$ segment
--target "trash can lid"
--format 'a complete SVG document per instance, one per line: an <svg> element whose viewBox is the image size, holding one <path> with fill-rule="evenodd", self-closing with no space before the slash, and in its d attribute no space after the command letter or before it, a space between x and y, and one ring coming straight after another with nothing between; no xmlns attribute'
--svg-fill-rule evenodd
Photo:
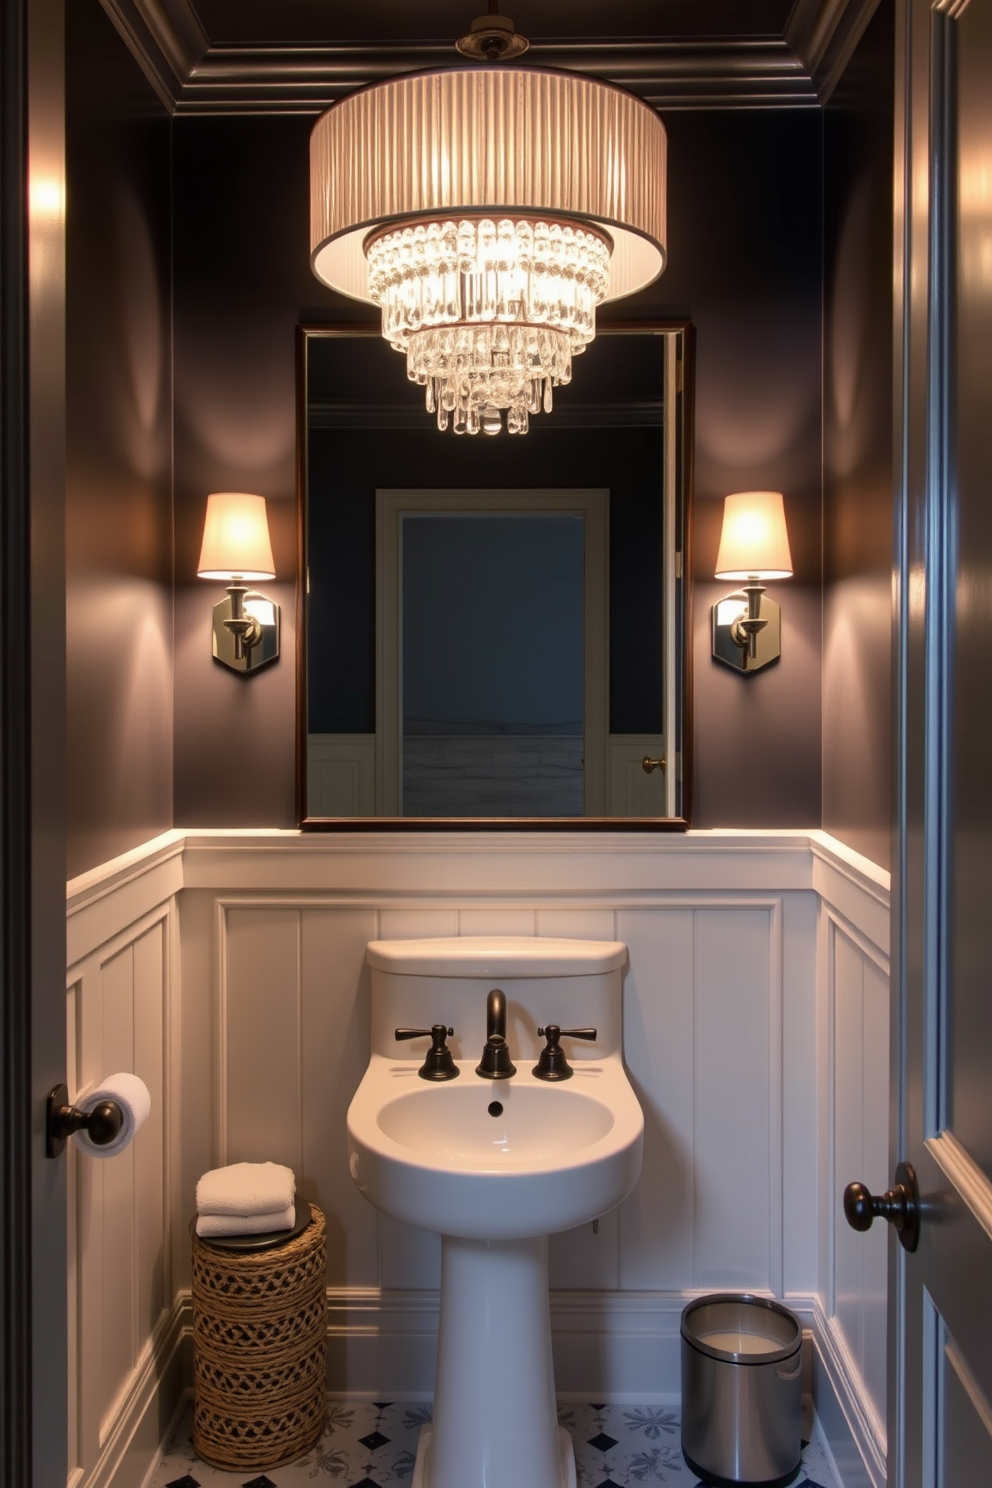
<svg viewBox="0 0 992 1488"><path fill-rule="evenodd" d="M726 1293L701 1297L689 1303L682 1312L681 1333L686 1343L712 1358L745 1365L770 1364L789 1358L801 1347L802 1326L795 1314L781 1304L771 1299L744 1294Z"/></svg>

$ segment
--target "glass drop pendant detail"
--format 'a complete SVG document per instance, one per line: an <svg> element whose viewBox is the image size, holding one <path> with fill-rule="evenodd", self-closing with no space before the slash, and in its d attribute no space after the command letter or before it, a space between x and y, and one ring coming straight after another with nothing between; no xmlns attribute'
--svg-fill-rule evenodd
<svg viewBox="0 0 992 1488"><path fill-rule="evenodd" d="M504 411L508 433L526 434L531 415L552 409L552 387L570 382L572 356L582 352L595 335L595 310L607 293L611 246L607 236L571 222L464 218L414 224L380 233L366 243L370 295L382 309L382 333L394 349L406 353L408 378L424 388L427 410L436 413L439 429L451 426L456 433L499 433Z"/></svg>
<svg viewBox="0 0 992 1488"><path fill-rule="evenodd" d="M523 51L510 21L495 27L491 16L463 42L474 65L398 75L345 95L320 116L311 133L311 265L318 278L335 292L381 306L383 334L391 346L406 353L409 377L423 387L428 410L456 432L525 432L533 414L550 408L553 388L569 381L572 359L594 338L596 306L637 292L655 280L665 267L667 147L664 125L653 108L622 88L572 71L499 64L493 58Z"/></svg>

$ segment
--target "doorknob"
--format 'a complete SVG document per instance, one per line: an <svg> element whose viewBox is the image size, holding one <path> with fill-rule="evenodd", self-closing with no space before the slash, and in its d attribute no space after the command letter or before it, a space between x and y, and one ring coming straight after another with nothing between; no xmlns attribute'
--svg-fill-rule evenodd
<svg viewBox="0 0 992 1488"><path fill-rule="evenodd" d="M876 1217L884 1218L895 1227L901 1244L908 1252L914 1252L919 1244L920 1208L919 1192L915 1172L911 1165L901 1162L897 1165L895 1185L879 1197L872 1196L867 1187L859 1182L849 1183L844 1191L843 1200L845 1217L852 1228L858 1231L867 1231Z"/></svg>
<svg viewBox="0 0 992 1488"><path fill-rule="evenodd" d="M655 758L645 755L642 760L642 768L646 774L650 774L653 769L657 768L664 773L666 766L665 758Z"/></svg>

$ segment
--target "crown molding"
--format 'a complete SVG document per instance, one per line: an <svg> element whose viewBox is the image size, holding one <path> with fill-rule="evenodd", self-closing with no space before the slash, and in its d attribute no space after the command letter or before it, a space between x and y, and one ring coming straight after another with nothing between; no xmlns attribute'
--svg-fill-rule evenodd
<svg viewBox="0 0 992 1488"><path fill-rule="evenodd" d="M412 70L452 66L452 48L435 43L336 43L245 45L212 45L191 0L100 0L169 113L188 115L281 113L315 115L354 89ZM698 40L533 41L528 59L534 64L581 71L622 85L659 109L815 107L826 101L879 0L795 0L783 37Z"/></svg>
<svg viewBox="0 0 992 1488"><path fill-rule="evenodd" d="M784 39L799 59L814 88L820 106L826 104L878 5L879 0L796 0L785 28Z"/></svg>
<svg viewBox="0 0 992 1488"><path fill-rule="evenodd" d="M724 106L816 106L816 94L798 59L784 41L731 42L578 42L567 45L533 42L528 55L529 64L576 70L623 85L657 108L706 108ZM358 47L333 43L316 46L214 47L194 65L176 101L178 114L298 112L316 114L354 89L409 71L453 66L452 49L432 44Z"/></svg>
<svg viewBox="0 0 992 1488"><path fill-rule="evenodd" d="M174 112L184 87L195 65L209 51L210 41L191 0L101 0L101 4L169 113Z"/></svg>

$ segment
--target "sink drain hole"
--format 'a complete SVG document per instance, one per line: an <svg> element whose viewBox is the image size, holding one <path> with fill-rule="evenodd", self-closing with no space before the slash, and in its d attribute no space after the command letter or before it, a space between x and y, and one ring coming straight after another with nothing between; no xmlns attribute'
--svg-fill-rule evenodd
<svg viewBox="0 0 992 1488"><path fill-rule="evenodd" d="M503 1114L503 1104L498 1101L492 1101L488 1107L488 1113L493 1117L497 1117Z"/></svg>

